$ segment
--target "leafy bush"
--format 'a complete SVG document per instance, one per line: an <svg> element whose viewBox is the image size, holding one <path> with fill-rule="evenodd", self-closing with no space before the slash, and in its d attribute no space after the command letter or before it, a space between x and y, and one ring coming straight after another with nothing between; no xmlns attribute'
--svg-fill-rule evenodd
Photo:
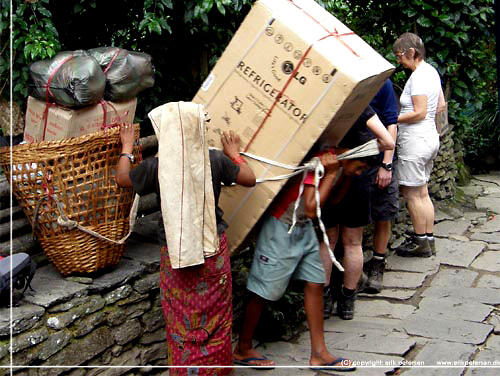
<svg viewBox="0 0 500 376"><path fill-rule="evenodd" d="M457 135L464 146L464 160L466 164L471 170L472 173L488 172L489 170L496 169L500 166L500 120L497 101L491 97L485 99L479 112L472 105L459 112L458 122L461 126L457 130ZM452 105L458 106L457 102Z"/></svg>
<svg viewBox="0 0 500 376"><path fill-rule="evenodd" d="M12 48L13 52L12 56L13 68L12 72L13 92L13 99L21 104L26 98L28 94L28 67L31 62L41 59L53 57L60 49L59 36L52 19L52 14L48 8L49 0L27 1L14 0L12 14ZM9 90L3 90L6 88L10 89L10 0L1 0L0 19L0 47L1 51L0 58L0 96L9 99Z"/></svg>
<svg viewBox="0 0 500 376"><path fill-rule="evenodd" d="M436 67L441 75L445 95L449 103L449 111L450 123L456 125L456 137L463 137L466 161L476 167L476 155L492 154L498 156L498 124L492 121L499 118L492 116L498 94L495 47L494 0L452 0L445 2L437 0L409 0L402 5L401 1L389 0L382 1L370 0L323 0L319 2L356 32L391 62L396 65L395 57L392 53L392 44L398 36L405 32L416 32L424 41L427 52L427 61ZM402 88L407 80L407 74L399 66L393 77L396 86Z"/></svg>

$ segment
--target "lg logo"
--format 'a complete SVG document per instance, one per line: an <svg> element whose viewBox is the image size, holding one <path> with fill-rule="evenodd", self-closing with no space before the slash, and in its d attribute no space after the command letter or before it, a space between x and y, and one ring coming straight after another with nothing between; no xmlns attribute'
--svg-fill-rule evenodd
<svg viewBox="0 0 500 376"><path fill-rule="evenodd" d="M283 72L288 75L292 74L294 70L294 65L291 61L287 60L288 61L283 62L281 67ZM299 83L303 85L307 82L307 78L299 74L301 73L297 71L293 76Z"/></svg>

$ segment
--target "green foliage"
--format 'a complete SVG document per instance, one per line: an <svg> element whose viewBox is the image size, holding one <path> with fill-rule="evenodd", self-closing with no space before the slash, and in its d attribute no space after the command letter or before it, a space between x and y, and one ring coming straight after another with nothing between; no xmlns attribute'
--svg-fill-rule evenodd
<svg viewBox="0 0 500 376"><path fill-rule="evenodd" d="M475 109L473 105L469 103L467 108L458 111L457 123L461 125L458 130L460 139L464 148L464 160L474 173L485 172L496 167L493 167L498 163L500 139L500 120L496 98L491 97L485 99L480 110ZM458 106L458 103L452 102L453 106Z"/></svg>
<svg viewBox="0 0 500 376"><path fill-rule="evenodd" d="M25 2L18 0L14 0L12 14L12 60L13 68L12 72L13 92L14 100L21 103L28 94L28 65L34 61L52 57L60 50L57 31L52 20L52 14L48 7L49 0ZM4 88L10 86L10 0L1 0L0 23L0 47L1 51L0 60L0 96L9 97L9 89L4 94Z"/></svg>
<svg viewBox="0 0 500 376"><path fill-rule="evenodd" d="M453 0L446 2L435 0L409 0L404 3L393 0L380 1L372 0L334 0L332 1L320 1L323 5L362 37L391 62L397 66L395 57L392 53L392 44L398 36L405 32L416 32L424 41L427 52L426 60L439 70L449 105L450 123L455 124L457 136L464 140L466 163L477 163L474 154L492 153L498 155L499 149L496 132L487 133L496 127L496 122L477 129L478 118L487 121L498 117L492 117L489 112L496 107L490 105L497 102L497 87L494 21L494 0ZM402 89L408 77L398 68L393 78L396 86ZM489 109L485 110L486 103Z"/></svg>

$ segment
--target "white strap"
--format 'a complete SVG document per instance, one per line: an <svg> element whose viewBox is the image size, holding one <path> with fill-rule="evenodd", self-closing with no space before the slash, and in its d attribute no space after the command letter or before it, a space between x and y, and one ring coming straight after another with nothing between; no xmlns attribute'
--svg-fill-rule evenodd
<svg viewBox="0 0 500 376"><path fill-rule="evenodd" d="M336 266L339 271L343 272L344 270L343 266L339 263L334 255L333 251L331 248L328 236L324 225L321 218L321 208L320 204L319 185L318 179L316 177L315 181L315 185L316 209L316 214L318 219L318 223L321 230L323 236L323 240L327 247L332 263ZM342 166L338 171L334 182L332 185L336 184L339 178L342 173Z"/></svg>
<svg viewBox="0 0 500 376"><path fill-rule="evenodd" d="M332 263L336 266L339 271L343 272L345 270L337 260L330 246L329 240L326 231L326 229L321 219L321 212L319 188L319 183L324 175L324 167L321 163L319 158L315 157L308 162L305 167L301 184L300 183L299 193L294 206L292 225L287 233L291 234L296 224L296 213L303 195L305 178L306 178L310 170L314 170L315 177L314 181L316 208L316 213L321 231L323 236L323 240L327 247ZM334 186L343 170L340 169L333 184Z"/></svg>
<svg viewBox="0 0 500 376"><path fill-rule="evenodd" d="M298 166L294 166L271 160L267 158L240 151L240 154L245 156L270 165L294 171L292 173L266 178L258 178L256 181L257 183L287 179L298 174L303 173L303 175L299 190L299 194L295 202L294 207L292 224L288 232L290 234L293 230L296 224L296 215L304 189L304 182L309 170L314 170L315 174L315 190L316 212L320 228L323 236L323 240L326 245L333 263L342 273L344 269L341 264L337 261L331 248L324 224L321 219L321 213L319 189L319 181L324 175L324 167L321 163L319 158L315 157L304 165ZM373 139L363 144L337 156L337 160L342 160L359 158L376 155L380 152L378 146L377 140ZM341 173L340 169L333 185L336 183Z"/></svg>

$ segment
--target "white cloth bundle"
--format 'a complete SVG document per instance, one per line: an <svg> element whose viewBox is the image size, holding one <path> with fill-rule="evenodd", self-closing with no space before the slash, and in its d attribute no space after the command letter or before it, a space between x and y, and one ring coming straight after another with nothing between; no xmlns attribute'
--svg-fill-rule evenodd
<svg viewBox="0 0 500 376"><path fill-rule="evenodd" d="M214 197L208 148L205 142L205 117L206 113L202 105L189 102L171 102L156 108L148 114L157 137L159 146L158 153L159 162L158 167L158 177L160 186L161 210L172 269L202 264L205 258L215 255L218 249L218 239Z"/></svg>

